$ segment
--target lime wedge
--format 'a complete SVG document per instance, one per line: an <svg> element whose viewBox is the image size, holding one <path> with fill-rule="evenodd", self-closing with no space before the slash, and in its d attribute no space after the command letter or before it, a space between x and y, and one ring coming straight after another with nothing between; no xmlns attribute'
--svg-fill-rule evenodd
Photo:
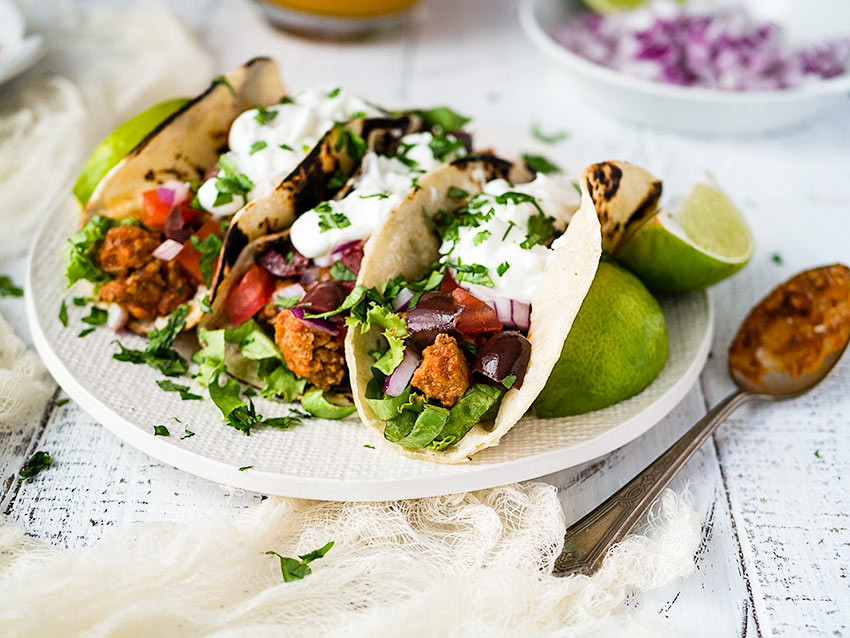
<svg viewBox="0 0 850 638"><path fill-rule="evenodd" d="M584 0L585 4L593 10L599 13L605 14L634 9L642 7L648 4L649 0Z"/></svg>
<svg viewBox="0 0 850 638"><path fill-rule="evenodd" d="M616 259L640 278L647 287L654 291L668 293L681 293L710 286L738 272L750 261L754 251L754 243L752 234L742 214L722 191L709 179L695 185L685 199L677 205L664 209L653 219L642 227L615 255Z"/></svg>
<svg viewBox="0 0 850 638"><path fill-rule="evenodd" d="M537 415L543 418L575 415L606 407L636 394L649 385L665 365L668 352L668 334L664 315L657 301L635 276L611 262L602 261L562 349L561 355L535 405Z"/></svg>
<svg viewBox="0 0 850 638"><path fill-rule="evenodd" d="M111 132L96 148L89 157L73 188L73 193L81 206L85 206L101 179L160 123L188 102L188 98L175 98L157 104L134 116Z"/></svg>

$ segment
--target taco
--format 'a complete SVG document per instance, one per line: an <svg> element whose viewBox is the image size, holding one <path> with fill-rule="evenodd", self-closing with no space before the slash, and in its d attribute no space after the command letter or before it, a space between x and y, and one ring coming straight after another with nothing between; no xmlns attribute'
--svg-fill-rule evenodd
<svg viewBox="0 0 850 638"><path fill-rule="evenodd" d="M331 196L358 167L363 145L361 134L389 123L383 112L341 89L319 88L286 97L274 62L267 58L258 58L214 81L208 89L164 120L99 181L83 211L83 227L64 248L69 284L83 278L96 286L94 296L118 317L115 325L125 324L136 332L145 333L167 321L169 314L187 305L186 329L199 322L208 289L225 276L230 262L218 254L233 255L236 244L287 227L298 213ZM234 213L240 219L240 231L229 241L230 252L222 251L222 239Z"/></svg>
<svg viewBox="0 0 850 638"><path fill-rule="evenodd" d="M199 338L203 346L225 342L229 343L223 360L221 348L211 353L206 347L200 358L220 358L231 375L260 387L265 395L279 395L291 401L313 388L325 397L323 404L350 396L344 348L346 305L357 296L360 265L364 255L383 248L369 238L397 208L418 205L419 200L430 200L438 188L445 163L467 155L471 142L465 132L446 132L420 118L411 117L407 129L383 129L379 136L371 135L360 168L334 199L325 201L300 215L289 229L252 240L239 255L222 284L211 313L202 320ZM486 158L465 160L468 173L473 165L483 174L493 175L505 167ZM259 357L257 343L265 344ZM304 407L315 412L308 402Z"/></svg>
<svg viewBox="0 0 850 638"><path fill-rule="evenodd" d="M474 187L469 172L445 170L432 197L395 209L385 225L369 240L381 249L369 252L361 266L362 299L349 310L352 318L345 345L355 403L363 422L376 428L391 447L408 455L444 463L463 462L482 449L493 446L523 417L545 384L557 360L572 323L593 280L605 240L615 242L634 217L644 214L638 204L653 199L648 192L657 181L644 171L624 163L604 163L617 174L617 184L606 190L593 172L582 176L580 200L572 184L543 174L525 175L515 167L507 174ZM602 227L598 210L608 210Z"/></svg>

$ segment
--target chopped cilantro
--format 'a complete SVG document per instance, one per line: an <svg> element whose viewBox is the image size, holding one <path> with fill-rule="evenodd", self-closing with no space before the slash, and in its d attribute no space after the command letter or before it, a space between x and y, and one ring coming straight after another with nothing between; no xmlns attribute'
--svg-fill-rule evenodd
<svg viewBox="0 0 850 638"><path fill-rule="evenodd" d="M337 137L334 150L339 151L344 147L350 158L357 160L361 159L365 153L366 145L365 140L359 135L343 124L338 123L335 128L337 129Z"/></svg>
<svg viewBox="0 0 850 638"><path fill-rule="evenodd" d="M43 470L54 463L54 460L49 453L42 451L36 451L31 457L23 466L19 473L19 481L24 482L30 480Z"/></svg>
<svg viewBox="0 0 850 638"><path fill-rule="evenodd" d="M815 450L814 455L817 458L821 458L819 451L820 450Z"/></svg>
<svg viewBox="0 0 850 638"><path fill-rule="evenodd" d="M539 123L535 122L532 125L531 130L533 137L544 143L553 144L562 141L567 138L568 134L566 131L557 131L550 134L545 134L541 129Z"/></svg>
<svg viewBox="0 0 850 638"><path fill-rule="evenodd" d="M471 118L460 115L447 106L441 106L429 109L413 111L415 114L422 118L425 124L430 128L438 128L444 131L453 131L462 129L465 124L469 122Z"/></svg>
<svg viewBox="0 0 850 638"><path fill-rule="evenodd" d="M562 169L542 155L528 154L523 154L522 158L527 166L532 170L538 173L546 174L561 173Z"/></svg>
<svg viewBox="0 0 850 638"><path fill-rule="evenodd" d="M290 296L292 297L278 298L271 302L271 305L284 309L292 308L297 305L300 300L300 296Z"/></svg>
<svg viewBox="0 0 850 638"><path fill-rule="evenodd" d="M307 554L298 556L299 560L292 558L282 556L276 552L271 550L264 553L267 555L273 555L278 557L280 561L280 567L284 582L291 582L302 579L312 573L309 563L321 558L333 547L335 542L331 541L322 547L312 551Z"/></svg>
<svg viewBox="0 0 850 638"><path fill-rule="evenodd" d="M342 187L346 183L347 179L345 175L339 170L337 170L332 177L328 180L327 184L327 188L331 191L335 191Z"/></svg>
<svg viewBox="0 0 850 638"><path fill-rule="evenodd" d="M238 168L231 158L225 154L220 157L216 165L219 170L215 183L217 196L213 206L218 206L232 202L234 195L245 197L254 186L253 182L244 174L239 172Z"/></svg>
<svg viewBox="0 0 850 638"><path fill-rule="evenodd" d="M509 220L508 222L508 226L506 230L501 239L501 241L505 241L505 240L509 234L512 228L516 226L516 224L513 220Z"/></svg>
<svg viewBox="0 0 850 638"><path fill-rule="evenodd" d="M190 239L192 246L200 253L199 269L205 284L208 288L211 284L214 263L220 252L222 245L222 240L214 233L209 233L202 241L198 239L197 235L192 235Z"/></svg>
<svg viewBox="0 0 850 638"><path fill-rule="evenodd" d="M206 293L199 301L199 307L202 313L207 314L211 314L212 310L209 299L209 293Z"/></svg>
<svg viewBox="0 0 850 638"><path fill-rule="evenodd" d="M376 194L366 195L361 195L360 198L363 199L376 198L380 199L384 199L389 198L389 195L384 193L374 193Z"/></svg>
<svg viewBox="0 0 850 638"><path fill-rule="evenodd" d="M107 322L108 316L108 312L105 310L96 306L92 306L89 314L81 319L82 322L95 326L103 325Z"/></svg>
<svg viewBox="0 0 850 638"><path fill-rule="evenodd" d="M72 300L73 305L80 307L84 306L87 302L87 299L84 297L74 297Z"/></svg>
<svg viewBox="0 0 850 638"><path fill-rule="evenodd" d="M68 398L62 398L55 403L56 407L61 407L69 403L70 399Z"/></svg>
<svg viewBox="0 0 850 638"><path fill-rule="evenodd" d="M450 186L448 190L447 194L450 199L456 200L460 200L469 197L469 193L463 189L459 188L455 186Z"/></svg>
<svg viewBox="0 0 850 638"><path fill-rule="evenodd" d="M267 142L262 140L258 140L251 144L249 155L252 155L259 151L264 149L268 146Z"/></svg>
<svg viewBox="0 0 850 638"><path fill-rule="evenodd" d="M463 141L454 137L441 133L436 133L429 142L428 146L432 153L434 158L439 161L446 161L453 154L457 151L465 148Z"/></svg>
<svg viewBox="0 0 850 638"><path fill-rule="evenodd" d="M477 233L474 237L473 241L474 245L478 246L485 241L491 236L491 231L486 229Z"/></svg>
<svg viewBox="0 0 850 638"><path fill-rule="evenodd" d="M60 321L65 328L68 324L68 318L67 311L66 300L63 299L60 304L60 309L58 315Z"/></svg>
<svg viewBox="0 0 850 638"><path fill-rule="evenodd" d="M154 436L170 436L170 433L167 427L163 425L154 425Z"/></svg>
<svg viewBox="0 0 850 638"><path fill-rule="evenodd" d="M327 96L329 98L336 98L340 93L341 89L342 88L338 87L328 93Z"/></svg>
<svg viewBox="0 0 850 638"><path fill-rule="evenodd" d="M501 278L510 267L510 265L507 261L503 261L497 268L497 273Z"/></svg>
<svg viewBox="0 0 850 638"><path fill-rule="evenodd" d="M278 111L269 109L258 104L256 107L257 112L254 118L262 127L269 124L275 119L278 114Z"/></svg>
<svg viewBox="0 0 850 638"><path fill-rule="evenodd" d="M0 297L19 297L23 296L23 289L15 285L14 284L9 276L5 275L0 275Z"/></svg>
<svg viewBox="0 0 850 638"><path fill-rule="evenodd" d="M200 400L203 398L199 395L193 394L189 392L189 387L172 382L171 380L166 379L164 380L157 380L156 383L161 389L167 392L179 392L181 400Z"/></svg>
<svg viewBox="0 0 850 638"><path fill-rule="evenodd" d="M84 337L90 334L95 331L95 327L88 327L90 328L86 328L79 332L77 336L80 338Z"/></svg>
<svg viewBox="0 0 850 638"><path fill-rule="evenodd" d="M94 519L90 519L90 522L91 526L96 526L100 523Z"/></svg>
<svg viewBox="0 0 850 638"><path fill-rule="evenodd" d="M191 431L184 425L184 436L181 436L180 439L181 440L188 438L190 438L195 435L195 433Z"/></svg>
<svg viewBox="0 0 850 638"><path fill-rule="evenodd" d="M228 80L222 75L214 76L213 81L212 80L213 85L222 85L226 87L235 98L236 92L234 88Z"/></svg>
<svg viewBox="0 0 850 638"><path fill-rule="evenodd" d="M319 226L320 232L325 232L333 228L337 228L341 229L349 226L352 224L344 212L328 212L319 214Z"/></svg>
<svg viewBox="0 0 850 638"><path fill-rule="evenodd" d="M541 212L528 218L528 233L525 239L520 245L522 249L530 249L535 245L544 243L554 236L556 230L554 226L554 218L547 216Z"/></svg>
<svg viewBox="0 0 850 638"><path fill-rule="evenodd" d="M330 272L331 277L338 281L355 281L357 277L355 273L353 272L340 261L333 262Z"/></svg>
<svg viewBox="0 0 850 638"><path fill-rule="evenodd" d="M253 465L247 465L249 466L245 466L238 468L238 471L242 472L253 468Z"/></svg>
<svg viewBox="0 0 850 638"><path fill-rule="evenodd" d="M372 445L368 444L364 444L363 447L365 448L374 449L376 448Z"/></svg>
<svg viewBox="0 0 850 638"><path fill-rule="evenodd" d="M290 145L283 143L282 143L277 146L283 150L292 152L294 150Z"/></svg>
<svg viewBox="0 0 850 638"><path fill-rule="evenodd" d="M502 384L506 389L510 389L516 381L518 375L514 374L509 374L502 380Z"/></svg>
<svg viewBox="0 0 850 638"><path fill-rule="evenodd" d="M577 191L577 193L581 194L581 188L577 181L573 181L572 184L573 188Z"/></svg>
<svg viewBox="0 0 850 638"><path fill-rule="evenodd" d="M776 264L779 265L784 265L784 259L779 253L775 252L771 254L771 261Z"/></svg>
<svg viewBox="0 0 850 638"><path fill-rule="evenodd" d="M490 277L487 267L480 264L452 264L451 267L455 272L455 279L459 282L463 281L474 284L482 285L488 287L494 287L494 283Z"/></svg>
<svg viewBox="0 0 850 638"><path fill-rule="evenodd" d="M171 348L173 342L184 327L189 308L184 303L169 315L165 326L161 329L155 329L148 333L149 343L144 351L127 349L120 342L116 341L121 351L112 355L115 360L130 362L136 364L144 363L158 369L166 376L178 376L185 373L189 369L186 360L177 352Z"/></svg>

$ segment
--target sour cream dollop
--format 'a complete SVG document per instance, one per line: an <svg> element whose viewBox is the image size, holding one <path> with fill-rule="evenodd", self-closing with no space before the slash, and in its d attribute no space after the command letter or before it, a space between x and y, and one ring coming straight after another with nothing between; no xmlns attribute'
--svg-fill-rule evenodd
<svg viewBox="0 0 850 638"><path fill-rule="evenodd" d="M244 174L254 185L246 195L233 193L230 202L214 205L219 195L216 177L205 180L197 193L202 207L217 217L232 215L250 201L271 191L279 179L291 172L335 122L347 121L355 115L376 116L382 114L376 108L346 90L327 87L318 87L306 90L293 96L292 101L263 108L249 109L238 116L232 124L228 137L229 151L224 154L233 164L239 173Z"/></svg>
<svg viewBox="0 0 850 638"><path fill-rule="evenodd" d="M448 255L450 263L483 266L493 283L492 287L483 284L461 281L456 269L451 269L453 275L465 289L480 299L490 301L499 298L508 298L525 303L530 303L554 250L541 244L522 247L529 233L529 220L540 216L541 210L546 217L553 218L553 227L559 231L563 231L580 204L580 197L570 182L540 174L534 180L524 184L512 185L501 179L491 181L484 185L483 194L476 198L476 211L486 214L492 210L490 217L476 226L460 226L457 242L447 240L442 243L440 254ZM496 198L507 193L519 193L532 196L536 202L503 200L500 204Z"/></svg>
<svg viewBox="0 0 850 638"><path fill-rule="evenodd" d="M353 178L352 189L343 199L325 202L297 218L290 230L290 239L294 248L304 256L312 259L319 265L329 265L333 248L352 241L367 239L400 203L413 184L413 178L434 169L444 161L452 161L466 152L461 146L444 155L432 149L434 136L428 132L408 134L400 139L399 154L403 158L383 156L370 151L365 154L359 173ZM453 136L445 136L453 141Z"/></svg>

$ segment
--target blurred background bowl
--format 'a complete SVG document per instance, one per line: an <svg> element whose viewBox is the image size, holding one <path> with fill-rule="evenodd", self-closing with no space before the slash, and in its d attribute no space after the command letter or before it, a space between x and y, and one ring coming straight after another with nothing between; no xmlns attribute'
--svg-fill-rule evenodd
<svg viewBox="0 0 850 638"><path fill-rule="evenodd" d="M522 28L535 45L556 64L565 87L579 100L588 105L632 121L685 132L707 134L734 134L759 132L785 127L808 119L824 109L847 101L850 88L850 73L790 89L733 91L673 85L639 78L594 63L570 51L555 40L553 33L561 24L588 8L580 0L520 0L519 13ZM850 0L822 0L810 2L773 0L759 3L744 3L755 17L775 21L785 30L791 41L809 40L840 35L850 35Z"/></svg>

